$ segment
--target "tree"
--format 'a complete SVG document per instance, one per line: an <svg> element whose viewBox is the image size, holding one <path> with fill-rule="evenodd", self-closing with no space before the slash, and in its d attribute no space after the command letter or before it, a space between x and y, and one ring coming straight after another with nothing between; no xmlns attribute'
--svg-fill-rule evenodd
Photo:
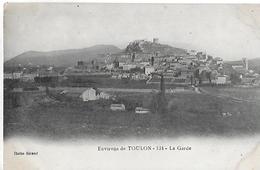
<svg viewBox="0 0 260 170"><path fill-rule="evenodd" d="M201 80L202 82L201 77L199 71L199 69L196 69L194 72L194 78L199 80L199 84L201 84ZM196 80L195 81L196 83Z"/></svg>
<svg viewBox="0 0 260 170"><path fill-rule="evenodd" d="M199 69L196 69L194 72L194 77L198 79L200 77L199 73Z"/></svg>
<svg viewBox="0 0 260 170"><path fill-rule="evenodd" d="M193 75L191 75L190 78L191 85L193 85Z"/></svg>
<svg viewBox="0 0 260 170"><path fill-rule="evenodd" d="M115 68L119 68L119 62L116 58L113 63L114 67Z"/></svg>
<svg viewBox="0 0 260 170"><path fill-rule="evenodd" d="M206 72L206 77L209 81L210 85L211 83L211 72L209 71Z"/></svg>
<svg viewBox="0 0 260 170"><path fill-rule="evenodd" d="M154 63L154 57L151 57L151 64L153 67Z"/></svg>
<svg viewBox="0 0 260 170"><path fill-rule="evenodd" d="M93 70L95 67L95 61L93 60L92 59L91 63Z"/></svg>
<svg viewBox="0 0 260 170"><path fill-rule="evenodd" d="M232 84L236 84L241 83L240 75L237 73L233 72L232 74L231 72L230 79Z"/></svg>
<svg viewBox="0 0 260 170"><path fill-rule="evenodd" d="M46 93L48 96L49 92L49 87L53 81L53 78L51 77L46 76L44 77L35 77L34 79L36 83L39 83L45 86L46 88Z"/></svg>

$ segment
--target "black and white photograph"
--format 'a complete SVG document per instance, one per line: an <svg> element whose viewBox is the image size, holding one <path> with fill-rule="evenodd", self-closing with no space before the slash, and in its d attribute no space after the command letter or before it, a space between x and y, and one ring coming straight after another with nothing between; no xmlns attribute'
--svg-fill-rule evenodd
<svg viewBox="0 0 260 170"><path fill-rule="evenodd" d="M153 3L55 3L48 2L34 3L10 3L6 2L3 7L3 55L3 99L4 170L11 170L168 170L260 170L260 4L187 4Z"/></svg>

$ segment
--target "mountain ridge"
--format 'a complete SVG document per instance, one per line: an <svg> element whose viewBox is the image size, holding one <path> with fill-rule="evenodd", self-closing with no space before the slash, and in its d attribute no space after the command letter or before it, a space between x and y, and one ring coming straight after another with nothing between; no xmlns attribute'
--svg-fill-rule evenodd
<svg viewBox="0 0 260 170"><path fill-rule="evenodd" d="M106 45L102 44L100 45L95 45L90 47L77 49L73 49L57 50L43 52L41 51L27 51L5 62L5 66L16 66L20 64L23 65L27 65L30 63L34 65L47 65L64 66L68 66L73 65L79 60L88 61L94 59L98 59L103 58L105 54L112 53L117 53L122 51L121 49L113 45Z"/></svg>
<svg viewBox="0 0 260 170"><path fill-rule="evenodd" d="M42 65L65 66L71 66L76 64L76 62L80 60L85 61L89 61L94 59L97 60L102 60L105 55L109 53L109 54L128 53L138 52L145 53L158 53L162 55L169 55L173 54L177 55L181 55L186 53L185 49L173 47L169 45L165 44L156 43L144 40L136 40L129 43L125 49L121 49L113 45L107 45L103 44L91 46L91 47L76 49L55 50L51 51L27 51L9 60L5 61L4 66L18 66L19 64L24 65L32 64L33 65Z"/></svg>

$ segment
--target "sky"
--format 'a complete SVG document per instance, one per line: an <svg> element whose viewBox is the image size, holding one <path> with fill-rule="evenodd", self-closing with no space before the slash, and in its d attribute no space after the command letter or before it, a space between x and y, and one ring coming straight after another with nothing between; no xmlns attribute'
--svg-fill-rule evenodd
<svg viewBox="0 0 260 170"><path fill-rule="evenodd" d="M5 61L22 53L28 51L46 51L84 48L99 44L111 44L123 49L131 41L141 39L152 40L154 37L159 38L159 42L182 48L203 51L215 57L221 57L225 60L239 60L244 57L251 58L256 58L260 57L260 5L209 5L205 4L201 5L161 4L108 4L74 3L7 3L4 10L4 59Z"/></svg>

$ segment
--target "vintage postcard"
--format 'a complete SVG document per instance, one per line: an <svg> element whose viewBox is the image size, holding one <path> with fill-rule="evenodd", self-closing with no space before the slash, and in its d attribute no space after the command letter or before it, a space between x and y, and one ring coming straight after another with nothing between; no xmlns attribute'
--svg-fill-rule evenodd
<svg viewBox="0 0 260 170"><path fill-rule="evenodd" d="M3 85L4 97L4 170L11 170L216 170L260 170L260 14L260 5L222 4L177 4L93 3L4 3L4 64Z"/></svg>

